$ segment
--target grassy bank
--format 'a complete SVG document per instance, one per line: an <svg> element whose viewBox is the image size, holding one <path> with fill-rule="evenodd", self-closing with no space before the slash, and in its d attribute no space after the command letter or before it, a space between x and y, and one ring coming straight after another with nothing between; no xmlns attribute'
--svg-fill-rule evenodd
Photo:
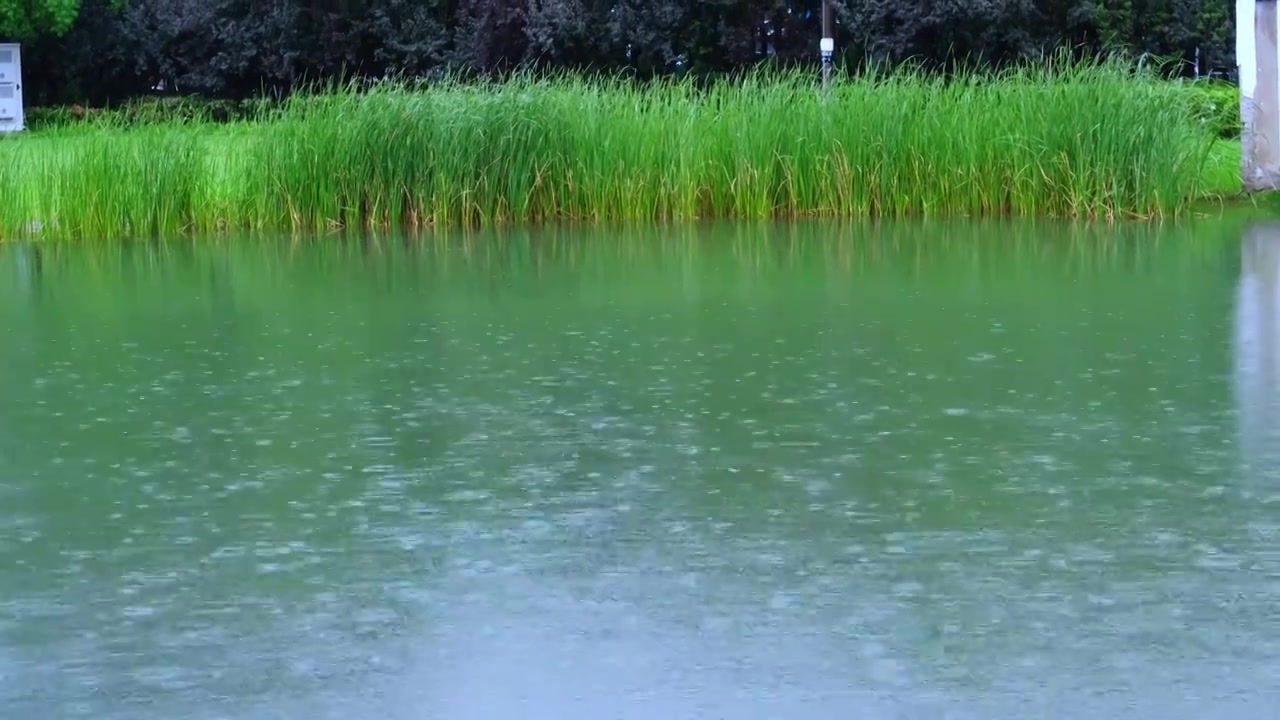
<svg viewBox="0 0 1280 720"><path fill-rule="evenodd" d="M678 81L640 89L621 81L516 80L497 85L444 84L416 90L390 85L368 92L299 97L282 110L240 123L184 122L125 128L108 125L35 134L0 141L0 234L90 238L189 231L408 226L470 226L562 220L633 220L794 216L958 216L1154 217L1183 213L1214 187L1206 184L1206 169L1214 165L1215 139L1187 110L1188 96L1177 86L1113 65L1015 71L943 81L908 72L839 80L824 98L807 75L759 77L703 91Z"/></svg>

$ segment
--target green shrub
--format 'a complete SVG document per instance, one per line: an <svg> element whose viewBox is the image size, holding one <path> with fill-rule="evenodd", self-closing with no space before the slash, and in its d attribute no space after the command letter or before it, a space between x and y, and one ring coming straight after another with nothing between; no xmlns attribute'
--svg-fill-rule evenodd
<svg viewBox="0 0 1280 720"><path fill-rule="evenodd" d="M94 108L77 105L53 107L37 107L28 109L26 115L28 127L34 131L63 128L83 124L138 127L143 126L182 123L224 123L257 118L277 103L262 99L238 100L208 99L192 96L158 96L133 99L115 107Z"/></svg>
<svg viewBox="0 0 1280 720"><path fill-rule="evenodd" d="M1188 99L1193 117L1212 135L1223 138L1236 138L1240 136L1242 128L1240 112L1240 94L1238 86L1226 82L1205 80L1184 84L1188 89Z"/></svg>
<svg viewBox="0 0 1280 720"><path fill-rule="evenodd" d="M79 122L82 118L77 116L77 111L74 106L59 106L55 107L34 107L25 109L25 122L28 129L34 131L66 127Z"/></svg>

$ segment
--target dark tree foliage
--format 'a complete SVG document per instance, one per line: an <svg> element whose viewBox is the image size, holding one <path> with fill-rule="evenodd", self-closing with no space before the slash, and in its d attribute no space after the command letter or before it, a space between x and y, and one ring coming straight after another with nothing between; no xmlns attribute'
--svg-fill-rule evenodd
<svg viewBox="0 0 1280 720"><path fill-rule="evenodd" d="M1032 0L934 0L927 2L903 2L895 0L846 0L843 17L847 18L852 41L871 59L893 61L910 59L930 65L963 62L1001 63L1031 54L1048 38L1045 33L1036 31L1042 20ZM1057 38L1051 43L1057 45L1067 38Z"/></svg>
<svg viewBox="0 0 1280 720"><path fill-rule="evenodd" d="M81 0L77 17L67 28L56 24L24 37L28 96L35 103L109 104L160 91L228 98L287 93L305 82L391 76L429 77L446 72L499 74L523 68L625 71L640 77L677 73L708 77L768 62L779 65L814 64L820 28L821 0ZM1224 0L835 0L840 60L850 66L909 61L936 68L1033 60L1065 46L1082 53L1119 51L1156 60L1174 72L1192 74L1198 49L1201 70L1234 70L1234 4Z"/></svg>

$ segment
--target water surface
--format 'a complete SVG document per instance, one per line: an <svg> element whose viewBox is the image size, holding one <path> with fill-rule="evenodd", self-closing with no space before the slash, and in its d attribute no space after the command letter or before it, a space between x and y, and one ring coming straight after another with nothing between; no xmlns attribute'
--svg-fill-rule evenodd
<svg viewBox="0 0 1280 720"><path fill-rule="evenodd" d="M0 716L110 720L524 718L1272 718L1280 695L1280 226L1203 221L1185 226L1088 228L1041 224L717 226L651 231L567 230L446 238L195 241L112 246L0 246Z"/></svg>

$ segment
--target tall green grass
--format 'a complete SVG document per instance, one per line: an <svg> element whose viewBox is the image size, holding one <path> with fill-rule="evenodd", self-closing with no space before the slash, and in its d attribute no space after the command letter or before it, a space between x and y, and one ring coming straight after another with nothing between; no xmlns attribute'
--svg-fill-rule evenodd
<svg viewBox="0 0 1280 720"><path fill-rule="evenodd" d="M519 78L493 84L445 83L417 89L401 84L297 96L281 110L251 122L220 126L199 122L130 128L108 126L0 141L0 235L22 235L37 220L46 236L87 237L245 229L295 229L412 226L458 227L568 220L628 220L826 216L1039 216L1103 218L1168 216L1184 212L1202 191L1202 168L1214 140L1188 110L1190 99L1180 87L1111 62L1037 67L942 79L907 70L839 78L825 94L807 74L757 75L704 88L674 80L641 86L621 79Z"/></svg>

